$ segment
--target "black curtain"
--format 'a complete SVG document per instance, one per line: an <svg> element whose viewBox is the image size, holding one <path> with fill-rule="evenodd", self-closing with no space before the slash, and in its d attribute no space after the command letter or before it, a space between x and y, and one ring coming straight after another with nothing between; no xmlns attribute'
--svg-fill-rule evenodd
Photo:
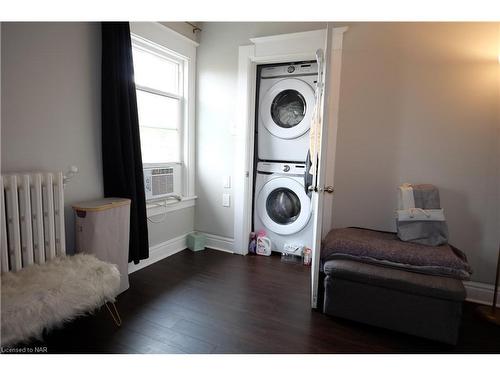
<svg viewBox="0 0 500 375"><path fill-rule="evenodd" d="M129 262L133 261L136 265L142 259L149 258L149 249L145 195L143 181L143 176L138 117L129 22L107 22L102 24L102 85L101 89L102 133L102 150L104 193L105 197L121 197L131 199L130 235Z"/></svg>

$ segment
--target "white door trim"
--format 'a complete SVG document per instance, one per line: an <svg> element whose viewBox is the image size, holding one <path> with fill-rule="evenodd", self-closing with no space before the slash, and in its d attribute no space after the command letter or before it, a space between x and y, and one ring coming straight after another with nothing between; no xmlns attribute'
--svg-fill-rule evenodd
<svg viewBox="0 0 500 375"><path fill-rule="evenodd" d="M251 195L253 183L252 168L253 155L254 133L254 111L251 109L255 107L255 91L256 65L252 58L255 56L255 45L239 46L238 75L238 111L239 117L234 130L234 146L235 152L233 177L234 201L234 253L245 255L248 253L248 234L251 229L251 209L252 204Z"/></svg>
<svg viewBox="0 0 500 375"><path fill-rule="evenodd" d="M309 60L315 60L315 51L314 46L310 51L287 53L276 55L257 55L256 46L267 41L276 42L273 38L255 38L251 40L254 44L239 47L238 72L238 117L234 131L235 146L234 163L234 221L234 253L245 255L248 253L248 236L251 230L252 194L253 180L252 169L253 171L255 116L256 74L256 64L262 64ZM279 43L286 43L286 35L280 35ZM296 34L292 34L291 40L295 40Z"/></svg>
<svg viewBox="0 0 500 375"><path fill-rule="evenodd" d="M248 251L248 236L251 230L252 196L253 177L252 172L253 168L254 148L256 76L256 64L264 64L296 61L315 60L317 48L324 48L324 42L326 35L326 29L302 33L284 34L277 36L257 38L250 39L253 44L239 47L238 70L238 116L234 131L235 148L234 161L234 236L234 253L245 255ZM343 33L347 30L347 26L332 29L333 40L332 45L332 50L341 53ZM341 55L331 57L337 63ZM330 91L338 93L339 88L335 87ZM338 94L335 105L336 113L338 106ZM279 51L272 54L271 51Z"/></svg>

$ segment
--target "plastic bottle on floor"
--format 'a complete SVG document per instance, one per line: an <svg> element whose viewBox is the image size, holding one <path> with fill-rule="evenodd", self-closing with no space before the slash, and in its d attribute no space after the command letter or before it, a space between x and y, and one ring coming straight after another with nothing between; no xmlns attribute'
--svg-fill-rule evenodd
<svg viewBox="0 0 500 375"><path fill-rule="evenodd" d="M265 236L266 232L262 230L258 232L256 246L256 253L260 255L270 256L271 254L271 240L267 237Z"/></svg>

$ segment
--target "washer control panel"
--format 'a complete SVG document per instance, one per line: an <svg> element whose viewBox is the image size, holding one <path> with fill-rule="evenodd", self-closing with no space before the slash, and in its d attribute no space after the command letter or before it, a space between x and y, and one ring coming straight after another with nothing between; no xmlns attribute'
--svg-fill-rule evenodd
<svg viewBox="0 0 500 375"><path fill-rule="evenodd" d="M306 169L306 165L301 163L290 163L268 162L259 162L257 165L257 172L260 172L268 174L276 173L281 174L299 175L303 175Z"/></svg>

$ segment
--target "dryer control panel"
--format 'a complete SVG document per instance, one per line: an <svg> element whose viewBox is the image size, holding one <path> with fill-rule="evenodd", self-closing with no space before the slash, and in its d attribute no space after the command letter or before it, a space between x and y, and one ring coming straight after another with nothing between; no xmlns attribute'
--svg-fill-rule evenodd
<svg viewBox="0 0 500 375"><path fill-rule="evenodd" d="M303 63L293 63L274 66L263 67L261 71L260 77L265 79L266 78L271 78L291 76L310 75L316 75L318 72L318 66L316 62L305 62Z"/></svg>

